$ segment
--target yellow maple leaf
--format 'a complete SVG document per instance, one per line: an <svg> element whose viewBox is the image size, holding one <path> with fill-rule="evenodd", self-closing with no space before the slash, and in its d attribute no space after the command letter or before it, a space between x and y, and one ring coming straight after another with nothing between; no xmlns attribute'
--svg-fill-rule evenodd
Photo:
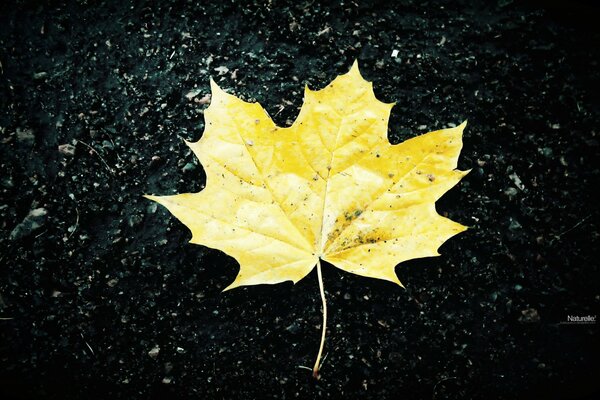
<svg viewBox="0 0 600 400"><path fill-rule="evenodd" d="M395 145L390 144L387 137L388 121L393 104L384 103L375 98L371 83L362 79L356 61L350 71L338 77L322 90L315 91L305 88L304 103L296 120L291 127L278 127L258 103L249 103L225 92L211 79L212 100L204 114L206 127L201 140L188 145L201 162L207 174L206 187L201 192L147 197L163 205L192 231L191 242L218 249L235 258L240 264L239 276L225 290L244 285L273 284L290 280L296 283L317 266L325 321L326 313L320 261L324 260L347 272L401 284L395 273L395 266L405 260L439 255L437 250L444 241L467 228L437 214L434 203L469 171L456 170L465 125L431 132ZM325 334L324 322L321 346L313 371L316 377Z"/></svg>

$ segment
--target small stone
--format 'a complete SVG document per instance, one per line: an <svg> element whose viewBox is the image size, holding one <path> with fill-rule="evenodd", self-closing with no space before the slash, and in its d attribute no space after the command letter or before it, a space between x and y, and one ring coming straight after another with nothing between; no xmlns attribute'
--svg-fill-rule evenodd
<svg viewBox="0 0 600 400"><path fill-rule="evenodd" d="M345 293L343 297L345 301L346 300L350 300L351 299L351 295L349 293Z"/></svg>
<svg viewBox="0 0 600 400"><path fill-rule="evenodd" d="M562 165L566 167L568 166L568 164L565 158L563 157L565 156L561 156L560 155L559 160L561 164Z"/></svg>
<svg viewBox="0 0 600 400"><path fill-rule="evenodd" d="M45 72L41 71L43 72L38 72L33 74L33 79L35 80L39 80L44 78L48 75L47 72Z"/></svg>
<svg viewBox="0 0 600 400"><path fill-rule="evenodd" d="M512 231L518 230L522 228L522 226L516 219L510 218L510 222L508 228L511 232Z"/></svg>
<svg viewBox="0 0 600 400"><path fill-rule="evenodd" d="M148 214L155 214L158 208L156 202L153 202L149 204L146 209Z"/></svg>
<svg viewBox="0 0 600 400"><path fill-rule="evenodd" d="M185 96L188 100L193 100L197 95L201 93L201 90L197 88L189 91Z"/></svg>
<svg viewBox="0 0 600 400"><path fill-rule="evenodd" d="M119 280L116 278L114 278L110 280L107 283L107 284L109 287L113 287L117 284Z"/></svg>
<svg viewBox="0 0 600 400"><path fill-rule="evenodd" d="M10 188L9 189L14 187L14 182L12 178L13 177L6 177L2 179L1 184L3 186L6 188Z"/></svg>
<svg viewBox="0 0 600 400"><path fill-rule="evenodd" d="M70 144L63 144L58 146L58 150L61 154L72 157L73 156L75 155L75 150L76 150L75 146L74 146Z"/></svg>
<svg viewBox="0 0 600 400"><path fill-rule="evenodd" d="M529 323L533 323L538 322L540 321L540 317L537 310L534 308L529 308L521 311L521 317L520 315L519 320L520 322Z"/></svg>
<svg viewBox="0 0 600 400"><path fill-rule="evenodd" d="M143 221L143 217L142 216L137 214L132 214L134 215L129 216L128 221L128 225L132 228L138 225Z"/></svg>
<svg viewBox="0 0 600 400"><path fill-rule="evenodd" d="M18 141L23 143L30 144L34 142L35 138L35 137L32 130L30 129L23 129L17 128L16 131L16 136Z"/></svg>
<svg viewBox="0 0 600 400"><path fill-rule="evenodd" d="M151 358L155 358L159 355L160 351L160 347L159 346L155 346L155 347L151 349L148 353L148 354Z"/></svg>
<svg viewBox="0 0 600 400"><path fill-rule="evenodd" d="M213 69L220 75L218 76L220 76L225 74L229 72L229 69L225 66L220 66L216 68Z"/></svg>
<svg viewBox="0 0 600 400"><path fill-rule="evenodd" d="M522 182L521 180L516 173L511 173L513 174L509 174L509 177L513 182L518 189L523 190L525 189L525 187Z"/></svg>
<svg viewBox="0 0 600 400"><path fill-rule="evenodd" d="M170 362L166 362L164 365L165 374L169 374L173 369L173 364Z"/></svg>
<svg viewBox="0 0 600 400"><path fill-rule="evenodd" d="M162 383L165 384L170 384L172 382L172 378L168 377L164 377L166 378L163 378Z"/></svg>
<svg viewBox="0 0 600 400"><path fill-rule="evenodd" d="M47 210L43 208L38 208L33 210L25 217L23 221L14 228L10 234L9 239L12 240L17 240L24 237L31 235L34 231L38 229L44 225L46 221Z"/></svg>
<svg viewBox="0 0 600 400"><path fill-rule="evenodd" d="M484 181L485 179L485 173L484 169L480 167L476 167L473 171L472 174L475 179L476 180L480 182Z"/></svg>
<svg viewBox="0 0 600 400"><path fill-rule="evenodd" d="M184 173L191 172L192 172L196 169L196 165L192 163L186 163L182 170Z"/></svg>
<svg viewBox="0 0 600 400"><path fill-rule="evenodd" d="M379 325L385 328L389 328L389 324L385 321L383 320L379 320L377 321Z"/></svg>
<svg viewBox="0 0 600 400"><path fill-rule="evenodd" d="M514 197L518 194L518 193L517 189L513 187L508 187L504 192L508 197L512 199Z"/></svg>
<svg viewBox="0 0 600 400"><path fill-rule="evenodd" d="M285 330L293 334L297 333L300 331L300 327L298 323L294 322L285 328Z"/></svg>
<svg viewBox="0 0 600 400"><path fill-rule="evenodd" d="M203 105L210 103L211 98L211 94L207 94L200 98L195 98L194 101L196 103Z"/></svg>
<svg viewBox="0 0 600 400"><path fill-rule="evenodd" d="M153 166L155 166L161 161L161 157L157 155L153 155L151 159L150 164L151 168Z"/></svg>
<svg viewBox="0 0 600 400"><path fill-rule="evenodd" d="M547 147L543 147L543 148L538 149L539 153L543 155L544 157L548 158L552 158L553 156L553 151L551 148Z"/></svg>

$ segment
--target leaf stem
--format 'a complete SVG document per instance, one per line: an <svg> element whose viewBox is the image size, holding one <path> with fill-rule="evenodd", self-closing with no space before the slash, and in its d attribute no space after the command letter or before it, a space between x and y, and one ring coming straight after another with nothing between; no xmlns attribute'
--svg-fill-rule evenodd
<svg viewBox="0 0 600 400"><path fill-rule="evenodd" d="M321 297L322 301L323 319L321 340L319 349L318 353L313 369L313 378L319 379L320 362L324 346L326 333L327 313L327 307L322 276L320 258L319 258L317 262L317 269L318 279Z"/></svg>

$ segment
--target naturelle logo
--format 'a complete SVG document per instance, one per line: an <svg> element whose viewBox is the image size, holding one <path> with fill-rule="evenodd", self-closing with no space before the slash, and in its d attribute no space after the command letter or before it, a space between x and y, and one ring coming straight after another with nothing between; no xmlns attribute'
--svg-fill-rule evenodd
<svg viewBox="0 0 600 400"><path fill-rule="evenodd" d="M560 323L562 324L595 324L597 319L597 315L590 315L582 316L568 315L567 317L567 321L564 321Z"/></svg>

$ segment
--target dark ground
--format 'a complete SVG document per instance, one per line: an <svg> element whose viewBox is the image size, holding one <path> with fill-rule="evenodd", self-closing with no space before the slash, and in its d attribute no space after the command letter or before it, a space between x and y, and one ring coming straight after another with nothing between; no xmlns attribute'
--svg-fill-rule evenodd
<svg viewBox="0 0 600 400"><path fill-rule="evenodd" d="M32 6L31 1L0 5L0 218L0 398L33 399L123 398L132 399L236 398L408 399L517 398L581 398L599 389L598 324L566 325L567 316L599 314L598 202L591 190L598 187L599 36L592 24L598 7L521 5L504 0L485 7L449 2L444 4L409 2L399 5L352 1L331 8L310 0L293 5L236 5L224 0L208 7L196 0L172 1L154 9L150 2L107 1L92 5ZM397 102L390 125L390 140L397 142L429 130L469 120L459 168L474 170L438 203L438 210L473 229L448 241L441 249L442 257L406 262L396 269L407 291L385 282L353 276L326 265L324 272L330 315L323 379L316 383L301 365L312 367L320 334L320 301L315 271L298 284L248 287L220 293L236 276L237 262L217 251L189 244L190 232L165 210L140 197L145 193L165 194L200 190L205 175L181 139L197 140L203 131L203 104L184 96L197 87L199 100L208 92L211 75L229 92L260 101L279 124L289 124L298 113L304 82L317 89L348 69L355 57L381 100Z"/></svg>

